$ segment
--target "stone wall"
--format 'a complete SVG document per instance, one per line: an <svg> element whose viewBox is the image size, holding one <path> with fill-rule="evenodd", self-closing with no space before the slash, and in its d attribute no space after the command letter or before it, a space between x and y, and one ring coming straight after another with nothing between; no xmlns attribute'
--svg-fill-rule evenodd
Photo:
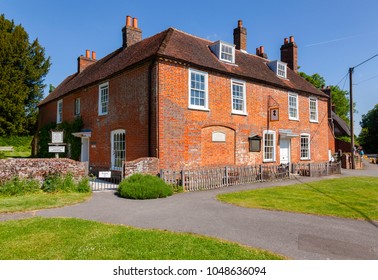
<svg viewBox="0 0 378 280"><path fill-rule="evenodd" d="M72 174L74 178L79 179L87 175L87 168L85 163L79 162L69 159L64 158L58 159L55 158L51 159L0 159L0 183L11 179L15 177L32 179L36 179L42 182L46 177L46 176L55 174L60 175Z"/></svg>
<svg viewBox="0 0 378 280"><path fill-rule="evenodd" d="M159 160L158 158L148 157L144 157L146 158L142 158L132 161L125 162L124 169L124 176L125 178L132 175L132 174L137 173L156 175L159 173Z"/></svg>

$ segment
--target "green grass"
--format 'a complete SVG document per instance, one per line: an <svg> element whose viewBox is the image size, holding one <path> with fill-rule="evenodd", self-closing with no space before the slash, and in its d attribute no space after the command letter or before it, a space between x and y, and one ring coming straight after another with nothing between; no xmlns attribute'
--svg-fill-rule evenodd
<svg viewBox="0 0 378 280"><path fill-rule="evenodd" d="M12 136L6 137L2 136L1 138L0 136L0 146L11 146L15 149L14 150L13 152L4 152L3 155L4 158L21 158L30 157L31 155L31 148L32 136Z"/></svg>
<svg viewBox="0 0 378 280"><path fill-rule="evenodd" d="M21 259L44 260L104 260L108 259L127 260L200 260L206 259L211 260L246 259L283 259L283 257L269 252L242 246L238 244L192 234L176 233L158 230L147 230L115 225L109 225L97 222L68 218L39 218L2 222L0 224L0 260L17 260Z"/></svg>
<svg viewBox="0 0 378 280"><path fill-rule="evenodd" d="M372 177L349 177L339 179L325 180L307 183L287 186L238 192L218 195L219 200L244 207L304 213L309 214L332 216L355 219L362 219L370 221L378 221L378 178Z"/></svg>
<svg viewBox="0 0 378 280"><path fill-rule="evenodd" d="M54 194L39 192L41 193L23 195L19 196L0 196L0 213L27 211L40 209L61 207L66 205L70 205L85 201L90 198L92 194L91 192L85 193L76 193L72 192L68 193L52 193Z"/></svg>

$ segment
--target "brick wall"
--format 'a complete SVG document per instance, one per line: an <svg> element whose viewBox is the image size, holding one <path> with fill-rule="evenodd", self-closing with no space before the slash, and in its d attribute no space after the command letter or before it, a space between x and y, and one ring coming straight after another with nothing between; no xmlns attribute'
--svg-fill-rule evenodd
<svg viewBox="0 0 378 280"><path fill-rule="evenodd" d="M91 130L89 153L89 163L111 167L111 131L118 129L124 129L126 133L126 162L145 157L154 156L159 158L159 168L167 168L174 169L219 164L254 165L263 163L263 152L249 152L248 137L254 135L263 136L263 130L273 130L276 134L276 161L270 164L280 164L280 142L279 129L290 130L299 136L290 139L291 163L300 162L300 133L310 134L311 159L306 162L321 162L328 161L328 135L327 98L318 97L318 123L309 122L309 95L302 93L298 94L299 121L288 120L288 91L260 84L251 80L244 80L246 87L247 115L231 114L231 76L208 71L209 105L209 111L204 111L188 109L188 86L189 66L163 59L154 64L148 62L123 72L104 82L109 82L109 113L104 116L98 116L98 92L99 84L92 85L63 98L63 120L71 121L74 117L74 98L81 98L81 113L85 130ZM40 125L56 120L56 100L41 107ZM280 119L276 122L268 122L268 106L269 100L280 108ZM215 143L211 141L212 133L217 131L226 133L226 143Z"/></svg>
<svg viewBox="0 0 378 280"><path fill-rule="evenodd" d="M86 164L68 159L57 159L0 159L0 182L9 180L15 177L24 178L36 179L40 181L43 181L45 177L51 174L65 175L69 173L73 175L74 178L79 179L87 175L87 169Z"/></svg>
<svg viewBox="0 0 378 280"><path fill-rule="evenodd" d="M158 101L159 123L159 151L160 167L173 169L189 167L196 167L214 163L216 158L220 163L227 163L231 161L238 165L246 165L261 164L263 160L263 152L249 152L248 137L252 135L262 136L264 130L272 130L276 132L276 160L273 164L280 164L279 129L290 130L299 137L291 138L291 162L300 162L300 134L305 133L310 135L311 158L308 162L328 161L328 131L327 98L318 97L318 122L314 123L309 121L309 95L303 93L298 95L299 121L289 120L288 111L288 91L245 80L246 84L247 116L232 114L231 93L231 77L208 71L208 84L209 110L205 111L188 109L188 101L189 67L170 61L159 61L159 97ZM234 135L230 140L233 144L218 145L218 149L209 147L217 143L209 143L209 130L210 126L216 130L221 128L225 130L230 129L234 131ZM280 119L276 122L268 122L268 108L269 96L280 109Z"/></svg>
<svg viewBox="0 0 378 280"><path fill-rule="evenodd" d="M83 130L90 130L91 134L89 146L89 158L91 163L103 166L111 166L111 135L112 131L119 129L125 130L126 136L126 161L131 161L143 157L153 156L156 155L156 135L154 127L156 119L149 117L149 110L154 110L154 108L148 105L150 101L149 96L149 79L150 63L146 63L137 67L94 85L89 86L83 89L63 97L63 121L71 121L75 118L74 111L75 99L80 97L81 110L81 114L83 121ZM46 104L40 107L39 127L56 120L57 108L57 100ZM99 85L106 82L109 82L109 93L108 114L99 116L98 109ZM151 73L154 78L154 68ZM152 123L149 131L149 122ZM152 143L149 146L149 137Z"/></svg>
<svg viewBox="0 0 378 280"><path fill-rule="evenodd" d="M134 161L125 162L124 169L124 176L125 178L133 174L138 173L156 175L159 173L159 159L150 157L145 157L147 158L141 158Z"/></svg>

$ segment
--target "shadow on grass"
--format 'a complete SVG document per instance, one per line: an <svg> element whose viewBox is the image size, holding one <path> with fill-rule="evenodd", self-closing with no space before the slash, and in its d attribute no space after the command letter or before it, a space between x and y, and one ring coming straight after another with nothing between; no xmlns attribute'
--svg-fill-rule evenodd
<svg viewBox="0 0 378 280"><path fill-rule="evenodd" d="M374 221L370 219L371 218L358 209L355 208L339 200L320 190L313 186L309 183L301 181L299 178L295 178L297 181L309 187L315 191L336 202L339 204L344 206L357 213L362 217L369 223L375 227L378 228L378 224Z"/></svg>

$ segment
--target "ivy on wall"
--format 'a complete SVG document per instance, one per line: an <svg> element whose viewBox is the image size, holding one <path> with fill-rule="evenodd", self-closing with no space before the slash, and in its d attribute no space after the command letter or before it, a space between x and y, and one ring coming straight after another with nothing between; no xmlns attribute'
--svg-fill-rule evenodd
<svg viewBox="0 0 378 280"><path fill-rule="evenodd" d="M63 122L59 124L53 123L48 124L40 129L38 137L39 149L36 157L47 158L51 158L56 155L53 153L49 153L48 148L49 147L48 143L51 143L51 130L64 130L64 141L67 145L64 153L60 153L58 157L63 157L70 158L74 160L79 160L81 152L81 139L72 135L72 133L81 131L83 126L83 122L81 117L77 117L74 121L70 122Z"/></svg>

